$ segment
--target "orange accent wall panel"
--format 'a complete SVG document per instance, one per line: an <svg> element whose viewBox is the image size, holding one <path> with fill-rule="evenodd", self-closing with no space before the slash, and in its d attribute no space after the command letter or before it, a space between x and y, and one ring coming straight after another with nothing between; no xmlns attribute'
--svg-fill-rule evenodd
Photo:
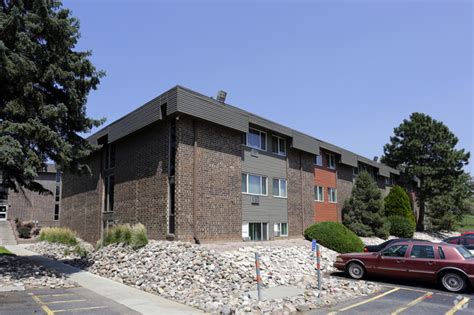
<svg viewBox="0 0 474 315"><path fill-rule="evenodd" d="M324 201L314 201L314 217L316 222L331 221L338 222L338 216L337 203L333 203L328 201L328 188L337 188L336 179L337 181L336 170L327 168L327 162L326 153L322 149L321 151L323 159L323 166L314 166L314 186L319 186L323 187L323 193Z"/></svg>

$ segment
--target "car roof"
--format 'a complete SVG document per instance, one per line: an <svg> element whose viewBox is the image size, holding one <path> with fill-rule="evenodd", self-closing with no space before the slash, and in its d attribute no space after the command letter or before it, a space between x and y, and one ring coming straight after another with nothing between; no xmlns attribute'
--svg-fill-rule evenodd
<svg viewBox="0 0 474 315"><path fill-rule="evenodd" d="M411 241L400 241L396 243L403 243L401 244L407 243L415 245L426 245L427 243L435 245L436 244L442 244L440 243L436 243L426 240L415 240ZM445 245L455 246L459 246L455 244L443 243L442 243L443 247Z"/></svg>

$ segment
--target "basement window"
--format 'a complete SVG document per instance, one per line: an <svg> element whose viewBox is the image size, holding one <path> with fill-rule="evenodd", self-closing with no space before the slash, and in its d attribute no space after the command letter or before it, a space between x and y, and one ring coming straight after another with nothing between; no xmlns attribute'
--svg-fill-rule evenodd
<svg viewBox="0 0 474 315"><path fill-rule="evenodd" d="M275 223L274 226L274 235L275 237L282 236L288 236L288 226L286 222L282 223Z"/></svg>

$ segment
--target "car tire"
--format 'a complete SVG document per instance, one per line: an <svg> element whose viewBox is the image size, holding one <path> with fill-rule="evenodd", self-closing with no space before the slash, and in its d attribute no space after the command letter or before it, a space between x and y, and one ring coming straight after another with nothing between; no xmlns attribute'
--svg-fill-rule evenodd
<svg viewBox="0 0 474 315"><path fill-rule="evenodd" d="M354 279L362 279L365 275L366 272L364 268L360 263L356 262L350 262L347 266L347 271L350 277Z"/></svg>
<svg viewBox="0 0 474 315"><path fill-rule="evenodd" d="M456 272L449 271L441 275L441 284L445 290L452 292L456 292L455 293L464 291L467 287L467 282L464 276Z"/></svg>

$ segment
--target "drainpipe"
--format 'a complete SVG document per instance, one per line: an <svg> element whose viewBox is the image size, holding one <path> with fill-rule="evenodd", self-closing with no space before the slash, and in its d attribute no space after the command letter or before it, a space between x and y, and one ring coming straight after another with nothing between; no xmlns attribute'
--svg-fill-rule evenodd
<svg viewBox="0 0 474 315"><path fill-rule="evenodd" d="M304 200L303 193L303 186L304 188L303 178L302 159L302 153L300 150L299 155L300 172L301 184L300 195L301 201L302 219L302 234L304 234L305 214L303 200Z"/></svg>
<svg viewBox="0 0 474 315"><path fill-rule="evenodd" d="M193 238L196 244L200 244L200 242L197 236L197 155L198 151L197 142L197 124L195 120L193 120L193 146Z"/></svg>

